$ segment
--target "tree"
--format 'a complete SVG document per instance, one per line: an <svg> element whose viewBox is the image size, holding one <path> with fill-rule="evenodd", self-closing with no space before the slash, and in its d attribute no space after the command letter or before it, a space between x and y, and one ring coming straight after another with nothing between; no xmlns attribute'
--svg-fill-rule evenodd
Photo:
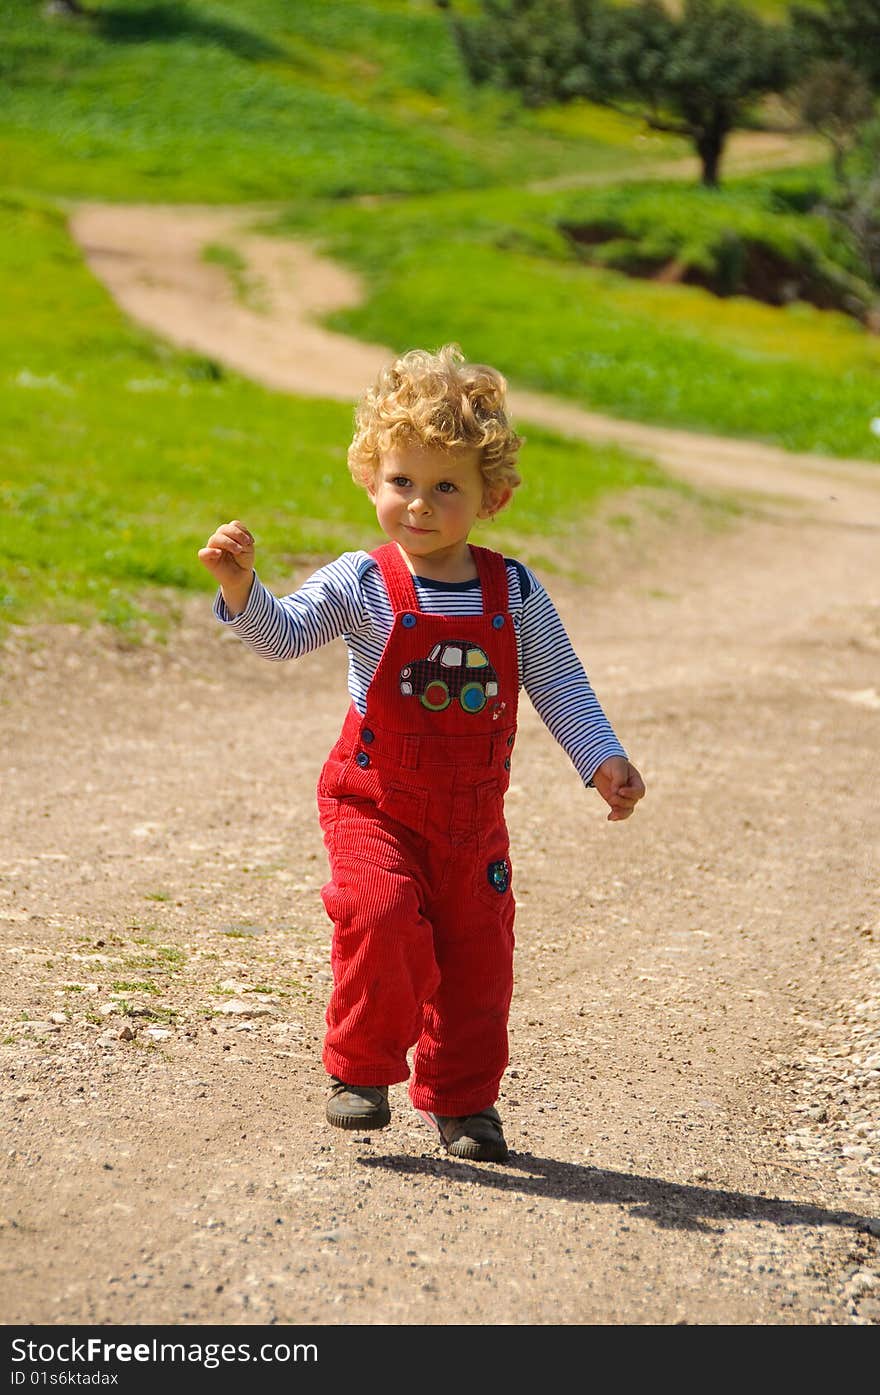
<svg viewBox="0 0 880 1395"><path fill-rule="evenodd" d="M824 0L821 6L796 4L791 7L791 24L805 57L816 61L821 58L842 60L863 75L875 93L880 92L880 0Z"/></svg>
<svg viewBox="0 0 880 1395"><path fill-rule="evenodd" d="M842 195L837 205L829 210L830 216L838 221L848 232L869 273L874 286L880 288L880 119L863 126L845 164L842 180ZM880 329L880 319L875 309L875 329Z"/></svg>
<svg viewBox="0 0 880 1395"><path fill-rule="evenodd" d="M844 231L866 269L873 287L880 288L880 122L875 117L877 96L880 92L880 0L825 0L821 7L793 5L791 18L794 41L806 73L797 93L803 118L831 142L835 193L817 209ZM876 304L868 310L866 321L875 331L880 330L880 312Z"/></svg>
<svg viewBox="0 0 880 1395"><path fill-rule="evenodd" d="M704 185L717 186L723 148L731 131L740 125L753 98L786 87L791 66L787 31L765 23L736 0L685 0L679 13L673 14L658 0L640 0L628 5L615 5L606 0L482 0L479 20L453 18L453 28L467 69L474 83L489 82L519 91L527 104L540 105L583 97L608 105L636 102L649 126L682 134L692 141L700 157Z"/></svg>
<svg viewBox="0 0 880 1395"><path fill-rule="evenodd" d="M828 141L832 148L832 160L835 178L842 186L846 175L846 157L859 140L861 128L869 122L874 113L874 98L866 78L842 58L815 62L800 84L795 94L802 119Z"/></svg>

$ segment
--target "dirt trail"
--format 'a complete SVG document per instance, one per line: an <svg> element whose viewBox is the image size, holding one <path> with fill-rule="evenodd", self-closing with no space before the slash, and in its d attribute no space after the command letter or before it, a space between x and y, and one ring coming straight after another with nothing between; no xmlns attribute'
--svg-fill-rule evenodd
<svg viewBox="0 0 880 1395"><path fill-rule="evenodd" d="M368 344L322 328L315 320L323 314L358 302L362 293L358 278L345 268L316 254L309 246L251 231L260 210L152 205L81 205L72 214L71 225L92 269L131 317L182 347L208 354L273 388L353 402L394 352L385 346ZM755 443L610 418L543 394L514 389L509 396L515 417L591 440L615 442L649 455L696 484L819 503L833 496L835 518L857 524L864 516L863 492L874 497L878 472L873 465L787 452ZM261 309L239 297L223 267L202 260L201 250L214 242L234 248L246 263L248 279Z"/></svg>
<svg viewBox="0 0 880 1395"><path fill-rule="evenodd" d="M582 1323L587 1322L880 1323L879 1220L880 969L877 958L876 757L880 702L879 476L868 467L761 454L758 482L774 496L710 532L699 510L583 541L591 587L546 578L607 710L645 776L650 794L634 820L610 825L526 703L508 807L518 911L512 1058L499 1103L514 1153L508 1165L479 1167L446 1160L395 1087L393 1125L380 1135L344 1137L323 1126L319 1047L328 976L328 926L317 894L326 870L313 807L313 783L345 709L344 653L336 646L293 665L265 664L215 625L207 596L188 600L170 647L116 652L111 639L65 626L12 636L0 654L0 758L14 794L0 805L0 949L9 966L0 1051L4 1071L0 1307L6 1322ZM241 215L197 210L158 223L122 209L75 220L97 270L128 268L112 285L129 311L165 333L175 305L191 343L299 390L317 391L319 340L307 340L305 311L265 316L257 343L217 268L205 267L202 298L187 292L198 242ZM315 283L309 254L272 243L288 289L282 301L263 242L249 246L277 308L353 292L345 279ZM739 483L753 447L711 441L687 455L696 478ZM333 336L333 376L358 391L371 370ZM116 234L128 218L126 257L107 258ZM141 281L141 256L151 256L153 288Z"/></svg>

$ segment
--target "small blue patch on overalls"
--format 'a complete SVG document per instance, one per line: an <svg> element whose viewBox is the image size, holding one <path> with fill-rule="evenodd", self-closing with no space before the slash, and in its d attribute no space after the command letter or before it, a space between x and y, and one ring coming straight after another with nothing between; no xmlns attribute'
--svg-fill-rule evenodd
<svg viewBox="0 0 880 1395"><path fill-rule="evenodd" d="M506 893L510 884L510 868L507 860L501 860L490 863L487 870L488 881L491 887L500 894Z"/></svg>

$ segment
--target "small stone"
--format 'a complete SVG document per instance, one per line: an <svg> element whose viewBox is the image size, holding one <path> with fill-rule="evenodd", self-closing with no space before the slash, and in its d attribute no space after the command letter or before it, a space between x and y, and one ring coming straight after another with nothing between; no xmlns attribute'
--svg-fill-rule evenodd
<svg viewBox="0 0 880 1395"><path fill-rule="evenodd" d="M106 1017L114 1014L117 1010L117 1004L113 1002L108 1002L98 1006L98 1012L101 1016Z"/></svg>
<svg viewBox="0 0 880 1395"><path fill-rule="evenodd" d="M117 1040L129 1041L134 1039L136 1034L130 1025L125 1024L117 1034Z"/></svg>
<svg viewBox="0 0 880 1395"><path fill-rule="evenodd" d="M168 1029L156 1027L150 1027L146 1029L146 1035L151 1039L155 1041L167 1040L172 1037L172 1032Z"/></svg>
<svg viewBox="0 0 880 1395"><path fill-rule="evenodd" d="M49 1021L54 1024L61 1025L68 1023L69 1019L66 1013L59 1011L50 1014Z"/></svg>
<svg viewBox="0 0 880 1395"><path fill-rule="evenodd" d="M30 1097L29 1093L24 1090L15 1093L15 1098L16 1102L21 1103L27 1101Z"/></svg>
<svg viewBox="0 0 880 1395"><path fill-rule="evenodd" d="M250 1018L273 1015L270 1008L253 1003L247 1003L238 998L232 998L216 1006L217 1010L224 1015L246 1017Z"/></svg>

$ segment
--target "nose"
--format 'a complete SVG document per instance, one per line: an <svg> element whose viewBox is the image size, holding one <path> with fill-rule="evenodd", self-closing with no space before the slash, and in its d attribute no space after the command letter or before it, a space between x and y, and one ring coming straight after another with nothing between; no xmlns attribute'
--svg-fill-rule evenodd
<svg viewBox="0 0 880 1395"><path fill-rule="evenodd" d="M415 515L423 515L431 511L428 503L419 496L415 496L410 502L408 506L410 512Z"/></svg>

